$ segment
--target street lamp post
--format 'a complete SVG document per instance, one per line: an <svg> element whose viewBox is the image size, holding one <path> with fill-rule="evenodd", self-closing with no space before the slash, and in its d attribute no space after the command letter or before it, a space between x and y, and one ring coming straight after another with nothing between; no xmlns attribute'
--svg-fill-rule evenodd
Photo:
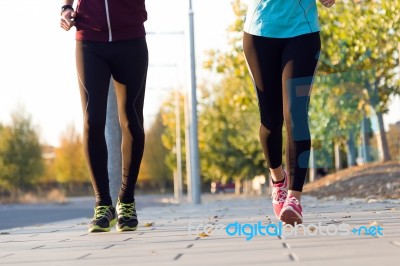
<svg viewBox="0 0 400 266"><path fill-rule="evenodd" d="M189 0L189 26L190 48L190 55L191 77L190 104L190 119L189 123L190 137L190 158L191 180L191 188L192 204L201 204L200 192L201 186L200 182L199 167L198 138L197 115L197 98L196 91L195 54L194 31L194 14L192 6L192 0Z"/></svg>
<svg viewBox="0 0 400 266"><path fill-rule="evenodd" d="M175 102L175 131L176 135L175 146L176 160L177 166L173 173L174 187L174 198L176 203L181 203L183 199L182 168L182 156L181 133L180 109L180 95L179 90L176 85L174 90ZM177 64L167 64L163 65L148 65L151 67L172 67L177 68ZM163 33L166 34L181 34L173 32L171 33Z"/></svg>
<svg viewBox="0 0 400 266"><path fill-rule="evenodd" d="M182 193L183 195L182 188L182 160L181 156L182 152L181 145L181 134L180 113L180 95L178 89L175 89L175 107L176 129L176 147L177 165L177 169L176 174L174 177L174 183L175 199L179 204L182 200Z"/></svg>
<svg viewBox="0 0 400 266"><path fill-rule="evenodd" d="M117 199L119 190L121 186L121 182L122 170L121 165L122 161L121 154L121 144L122 136L118 117L118 113L116 97L112 79L111 77L109 88L107 108L106 127L105 132L105 136L107 144L108 152L108 170L110 189L110 193L113 201Z"/></svg>

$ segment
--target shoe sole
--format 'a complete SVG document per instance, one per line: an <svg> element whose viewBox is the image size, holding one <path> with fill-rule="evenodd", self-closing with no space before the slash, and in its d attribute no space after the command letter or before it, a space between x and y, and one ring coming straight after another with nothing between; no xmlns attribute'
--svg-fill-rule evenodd
<svg viewBox="0 0 400 266"><path fill-rule="evenodd" d="M137 227L130 227L126 226L122 227L122 228L117 225L116 229L117 229L118 232L132 231L136 231L137 229Z"/></svg>
<svg viewBox="0 0 400 266"><path fill-rule="evenodd" d="M285 224L289 224L293 226L296 224L302 224L303 220L301 215L291 207L289 206L284 209L281 212L279 219Z"/></svg>
<svg viewBox="0 0 400 266"><path fill-rule="evenodd" d="M91 228L88 229L88 232L91 233L108 232L110 232L111 228L117 223L117 220L115 219L111 221L110 222L110 226L105 228L99 226L95 226Z"/></svg>

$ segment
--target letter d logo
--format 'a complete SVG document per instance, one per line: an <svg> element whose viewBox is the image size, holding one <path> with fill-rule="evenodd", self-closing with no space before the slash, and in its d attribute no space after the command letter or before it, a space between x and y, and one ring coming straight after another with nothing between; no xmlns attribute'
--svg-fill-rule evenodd
<svg viewBox="0 0 400 266"><path fill-rule="evenodd" d="M236 223L231 223L227 225L225 230L226 232L229 236L233 236L237 234L238 232L238 222L234 222Z"/></svg>

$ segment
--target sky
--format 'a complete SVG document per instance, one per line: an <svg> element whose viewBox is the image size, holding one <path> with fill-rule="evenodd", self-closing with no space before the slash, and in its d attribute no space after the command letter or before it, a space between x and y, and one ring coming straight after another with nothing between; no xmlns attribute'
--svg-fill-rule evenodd
<svg viewBox="0 0 400 266"><path fill-rule="evenodd" d="M31 115L33 123L38 129L42 143L58 146L60 136L66 129L71 123L81 133L82 119L82 112L75 66L75 28L66 33L59 26L61 0L0 0L2 34L0 50L0 123L10 123L10 114L22 107ZM147 129L158 110L158 107L175 88L189 88L188 14L188 0L146 0L148 19L145 24L150 58L144 113ZM227 50L227 28L234 20L231 4L231 0L193 0L195 24L196 70L198 83L205 79L213 79L213 74L202 68L202 63L205 58L205 51L211 49ZM397 97L393 103L389 115L385 115L386 125L400 120L400 101Z"/></svg>

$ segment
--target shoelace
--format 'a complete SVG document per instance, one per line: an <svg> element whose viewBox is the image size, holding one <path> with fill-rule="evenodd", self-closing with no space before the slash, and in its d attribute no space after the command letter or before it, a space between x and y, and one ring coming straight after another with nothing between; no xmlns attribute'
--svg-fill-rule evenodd
<svg viewBox="0 0 400 266"><path fill-rule="evenodd" d="M275 187L272 192L272 194L271 198L279 202L285 202L285 201L287 197L287 191L285 187Z"/></svg>
<svg viewBox="0 0 400 266"><path fill-rule="evenodd" d="M95 208L95 210L94 219L97 220L105 216L110 207L108 206L99 206Z"/></svg>
<svg viewBox="0 0 400 266"><path fill-rule="evenodd" d="M136 215L136 213L134 209L134 203L121 203L120 201L119 206L119 213L124 217L133 217L131 216Z"/></svg>
<svg viewBox="0 0 400 266"><path fill-rule="evenodd" d="M287 199L287 203L293 203L297 205L299 205L299 201L294 197L293 196Z"/></svg>

